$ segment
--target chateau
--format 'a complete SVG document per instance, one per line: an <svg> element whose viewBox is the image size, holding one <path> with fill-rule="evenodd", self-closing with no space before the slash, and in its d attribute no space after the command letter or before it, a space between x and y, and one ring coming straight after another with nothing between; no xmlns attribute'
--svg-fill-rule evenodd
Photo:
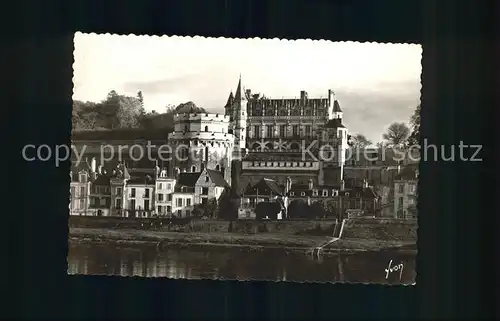
<svg viewBox="0 0 500 321"><path fill-rule="evenodd" d="M271 99L259 94L252 94L250 89L244 90L240 76L235 94L231 92L225 106L225 115L229 117L229 133L234 134L234 148L233 157L241 159L241 164L235 162L233 166L241 166L241 181L242 185L255 182L263 178L270 178L283 185L289 177L295 184L308 184L311 178L314 185L331 185L340 186L343 180L343 169L345 162L345 152L348 147L347 141L348 135L347 129L342 123L343 113L333 91L329 90L326 98L309 98L307 92L301 91L299 99Z"/></svg>

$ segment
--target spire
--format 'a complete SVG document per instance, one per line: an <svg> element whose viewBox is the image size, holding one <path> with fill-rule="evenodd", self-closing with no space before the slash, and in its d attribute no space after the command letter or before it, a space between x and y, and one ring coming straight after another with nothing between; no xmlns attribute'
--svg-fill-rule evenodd
<svg viewBox="0 0 500 321"><path fill-rule="evenodd" d="M241 73L240 76L238 84L235 95L234 99L238 101L245 100L245 96L243 92L243 89L241 83Z"/></svg>
<svg viewBox="0 0 500 321"><path fill-rule="evenodd" d="M225 107L230 107L232 104L234 99L233 92L231 91L229 96Z"/></svg>
<svg viewBox="0 0 500 321"><path fill-rule="evenodd" d="M339 104L337 100L335 100L334 103L333 108L333 112L342 112L342 111Z"/></svg>

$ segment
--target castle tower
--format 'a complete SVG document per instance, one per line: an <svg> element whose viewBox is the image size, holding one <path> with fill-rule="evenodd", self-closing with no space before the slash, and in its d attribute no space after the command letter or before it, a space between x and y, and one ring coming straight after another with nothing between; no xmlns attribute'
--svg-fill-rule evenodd
<svg viewBox="0 0 500 321"><path fill-rule="evenodd" d="M342 111L338 102L333 96L333 92L329 89L329 103L328 116L330 120L323 126L321 133L320 146L321 146L319 155L320 159L319 174L318 180L321 185L341 185L344 180L344 168L348 146L348 130L342 123Z"/></svg>
<svg viewBox="0 0 500 321"><path fill-rule="evenodd" d="M245 96L244 90L242 86L241 79L241 75L233 101L232 108L232 113L233 117L232 122L232 126L234 138L234 152L235 158L245 154L246 150L247 120L247 106L248 102Z"/></svg>
<svg viewBox="0 0 500 321"><path fill-rule="evenodd" d="M168 140L171 151L171 167L168 173L183 172L202 172L205 168L220 171L227 182L231 185L231 164L234 141L234 136L229 131L229 116L217 114L199 113L187 113L174 115L174 131L169 135Z"/></svg>

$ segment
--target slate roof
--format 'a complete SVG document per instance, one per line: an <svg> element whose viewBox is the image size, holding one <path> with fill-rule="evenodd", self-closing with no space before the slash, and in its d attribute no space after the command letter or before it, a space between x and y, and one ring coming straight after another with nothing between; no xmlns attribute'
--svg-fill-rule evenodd
<svg viewBox="0 0 500 321"><path fill-rule="evenodd" d="M303 156L302 153L278 152L274 153L268 152L261 153L263 152L250 152L242 161L286 161L290 162L295 161L315 161L307 152Z"/></svg>
<svg viewBox="0 0 500 321"><path fill-rule="evenodd" d="M180 173L179 176L177 183L177 185L182 186L190 187L194 187L197 181L201 174L201 172L196 172L194 173Z"/></svg>
<svg viewBox="0 0 500 321"><path fill-rule="evenodd" d="M127 181L127 185L153 185L155 184L155 180L154 179L151 175L145 174L141 175L137 174L137 176L133 176Z"/></svg>
<svg viewBox="0 0 500 321"><path fill-rule="evenodd" d="M336 99L334 102L333 108L333 112L342 112L342 111L340 107L339 103Z"/></svg>
<svg viewBox="0 0 500 321"><path fill-rule="evenodd" d="M110 184L110 176L108 175L97 175L96 179L92 182L92 185L103 186L109 186Z"/></svg>

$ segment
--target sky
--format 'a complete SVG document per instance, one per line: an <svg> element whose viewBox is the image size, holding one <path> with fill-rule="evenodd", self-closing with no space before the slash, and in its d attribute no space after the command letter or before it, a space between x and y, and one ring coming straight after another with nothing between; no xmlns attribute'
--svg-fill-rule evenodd
<svg viewBox="0 0 500 321"><path fill-rule="evenodd" d="M85 101L102 101L110 90L115 90L120 94L135 96L138 91L142 91L146 110L164 112L167 105L176 105L190 101L210 112L222 113L230 91L235 91L240 75L243 87L272 98L299 98L301 90L305 90L310 98L327 97L328 88L334 91L344 113L343 122L351 133L361 133L375 143L382 140L382 135L392 122L407 122L420 101L421 49L420 45L299 40L259 39L237 39L192 37L144 36L76 33L74 40L75 47L74 56L73 99Z"/></svg>

